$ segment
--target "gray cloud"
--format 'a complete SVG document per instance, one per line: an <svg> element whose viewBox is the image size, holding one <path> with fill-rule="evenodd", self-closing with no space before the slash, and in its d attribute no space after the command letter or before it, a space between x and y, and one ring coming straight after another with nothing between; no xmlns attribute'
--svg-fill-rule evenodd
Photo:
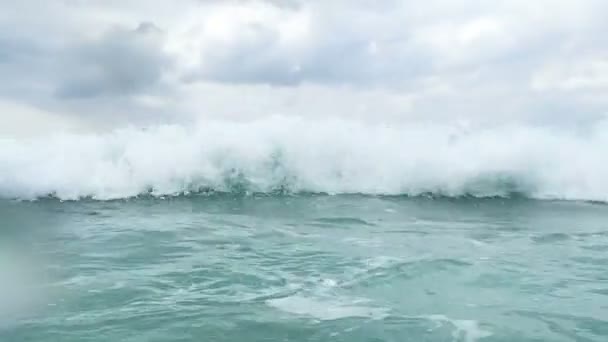
<svg viewBox="0 0 608 342"><path fill-rule="evenodd" d="M417 49L410 33L405 30L398 30L400 17L386 15L396 8L385 3L374 12L367 6L342 7L339 12L318 2L308 7L305 3L285 8L270 5L262 6L251 6L249 10L270 14L271 20L256 19L237 21L222 39L217 40L213 38L214 25L208 25L201 33L202 37L211 32L211 37L200 51L201 61L199 68L186 75L187 80L207 80L232 83L264 83L280 85L296 85L306 82L336 84L386 84L390 85L405 81L410 77L429 72L431 61L426 51ZM229 21L230 12L222 13Z"/></svg>
<svg viewBox="0 0 608 342"><path fill-rule="evenodd" d="M276 114L322 117L337 116L377 120L472 120L494 122L517 120L567 125L573 122L593 120L607 113L608 66L608 24L603 15L608 12L608 2L597 0L557 0L484 2L439 0L413 1L318 0L254 1L184 0L176 3L157 0L40 2L25 0L8 5L0 1L0 97L44 110L102 121L119 118L125 121L174 121L202 116L250 118Z"/></svg>
<svg viewBox="0 0 608 342"><path fill-rule="evenodd" d="M423 3L411 1L383 1L372 4L364 1L346 2L299 2L298 6L284 8L247 1L251 14L234 7L233 19L230 10L219 11L219 16L231 22L228 29L211 25L200 30L201 37L210 37L200 50L200 66L186 75L186 79L232 83L287 85L293 86L305 83L347 84L353 86L381 86L388 87L416 85L419 77L466 78L469 73L494 71L497 78L507 76L503 81L509 82L511 74L520 75L548 59L560 56L569 49L598 51L597 43L591 43L587 37L608 27L596 14L608 8L604 3L596 1L583 1L579 3L564 1L551 2L543 1L530 5L522 1L491 5L469 1L451 2L432 0ZM217 30L226 30L219 40L214 38ZM514 69L503 72L505 67ZM608 45L604 40L600 46Z"/></svg>
<svg viewBox="0 0 608 342"><path fill-rule="evenodd" d="M170 59L162 50L161 31L151 23L143 23L133 30L118 28L110 30L97 40L80 42L69 52L66 61L73 62L65 66L64 71L67 77L58 88L57 92L58 96L68 98L84 98L108 95L129 95L144 91L154 86L161 78L163 72L169 65Z"/></svg>

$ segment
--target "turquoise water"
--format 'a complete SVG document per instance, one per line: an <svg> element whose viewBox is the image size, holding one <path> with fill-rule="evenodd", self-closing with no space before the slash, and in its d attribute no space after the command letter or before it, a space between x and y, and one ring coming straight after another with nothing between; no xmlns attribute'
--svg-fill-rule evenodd
<svg viewBox="0 0 608 342"><path fill-rule="evenodd" d="M234 195L192 196L105 201L43 199L31 202L0 200L2 259L0 266L0 341L452 341L608 341L608 205L587 202L516 199L418 198L348 195L238 196Z"/></svg>

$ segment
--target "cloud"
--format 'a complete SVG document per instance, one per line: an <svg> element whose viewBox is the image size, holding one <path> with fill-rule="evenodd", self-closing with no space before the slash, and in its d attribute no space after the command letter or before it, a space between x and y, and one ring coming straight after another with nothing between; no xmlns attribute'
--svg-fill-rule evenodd
<svg viewBox="0 0 608 342"><path fill-rule="evenodd" d="M408 34L392 30L397 24L398 17L387 18L384 11L369 12L364 8L341 8L339 12L318 4L284 8L275 6L270 3L253 2L246 5L223 4L210 6L206 14L204 24L197 28L199 62L195 69L185 76L187 80L207 80L230 83L263 83L279 85L297 85L303 83L364 84L391 83L428 70L423 53L419 53L410 46Z"/></svg>
<svg viewBox="0 0 608 342"><path fill-rule="evenodd" d="M407 119L456 120L463 118L487 122L522 120L546 124L568 124L600 117L603 109L600 97L581 92L560 95L553 79L546 79L543 92L539 92L540 75L554 64L579 62L595 56L608 47L608 41L596 33L608 29L600 14L608 7L603 1L540 1L532 3L517 0L497 3L461 2L430 0L425 2L403 1L382 1L371 3L357 1L301 2L297 6L279 7L270 2L207 3L204 13L193 14L183 25L188 26L187 49L177 51L178 60L188 61L180 72L188 82L201 82L208 88L217 83L226 85L220 93L227 97L226 107L238 113L264 109L268 112L324 113L328 115L367 116L381 120ZM244 92L257 94L255 110L229 103L231 98ZM209 105L216 102L202 98L196 101L198 108L225 112L227 108ZM595 68L593 81L586 77L585 82L597 88L602 81ZM402 98L407 105L386 105L387 98ZM352 103L357 103L359 108L375 108L379 110L354 110ZM304 100L311 88L317 97ZM179 35L175 34L173 41L180 42Z"/></svg>
<svg viewBox="0 0 608 342"><path fill-rule="evenodd" d="M63 68L67 77L58 88L56 95L67 98L82 98L109 95L128 95L141 92L154 86L161 79L163 71L169 66L170 58L162 51L162 32L152 23L143 23L133 30L129 30L122 28L115 28L103 34L100 38L90 41L79 42L69 53L65 60L70 63Z"/></svg>
<svg viewBox="0 0 608 342"><path fill-rule="evenodd" d="M8 137L17 138L25 138L45 136L60 132L75 132L88 131L92 129L84 123L75 118L71 118L57 113L54 113L30 106L24 105L6 100L0 99L0 138Z"/></svg>
<svg viewBox="0 0 608 342"><path fill-rule="evenodd" d="M184 121L199 117L227 117L239 119L278 114L318 117L337 116L369 120L469 120L497 123L513 120L568 125L575 121L591 121L606 113L606 80L605 59L608 54L608 24L603 15L608 12L608 2L597 0L568 1L558 0L481 2L472 0L380 1L339 0L239 1L189 0L170 2L159 0L37 2L26 0L7 5L0 2L0 97L62 115L120 124L137 122Z"/></svg>
<svg viewBox="0 0 608 342"><path fill-rule="evenodd" d="M533 76L532 83L532 88L539 91L560 90L565 91L588 90L608 90L608 55L603 57L589 58L581 60L567 61L563 61L546 65Z"/></svg>

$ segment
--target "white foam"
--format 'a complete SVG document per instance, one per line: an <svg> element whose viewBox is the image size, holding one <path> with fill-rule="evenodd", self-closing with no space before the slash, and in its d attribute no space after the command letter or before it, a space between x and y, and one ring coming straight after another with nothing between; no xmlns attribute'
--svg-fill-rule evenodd
<svg viewBox="0 0 608 342"><path fill-rule="evenodd" d="M452 333L453 341L475 342L481 339L492 335L492 332L482 329L477 321L473 320L464 320L452 319L444 315L432 315L424 317L437 323L439 327L446 323L452 325L454 329Z"/></svg>
<svg viewBox="0 0 608 342"><path fill-rule="evenodd" d="M345 298L318 298L295 295L288 297L268 300L267 304L274 308L291 314L307 316L320 320L335 320L345 318L356 318L383 319L389 314L387 309L362 305L364 301Z"/></svg>
<svg viewBox="0 0 608 342"><path fill-rule="evenodd" d="M0 196L29 199L52 194L63 199L77 199L83 197L106 199L130 197L149 191L158 196L178 194L205 188L222 191L246 190L253 192L268 192L278 189L309 192L419 195L427 192L450 196L469 194L476 196L499 196L518 191L536 198L608 201L608 152L608 122L598 123L585 134L525 126L474 129L443 125L373 125L341 120L318 121L298 119L272 118L248 123L208 122L190 127L171 125L157 126L144 129L127 128L104 134L61 134L34 140L0 139Z"/></svg>

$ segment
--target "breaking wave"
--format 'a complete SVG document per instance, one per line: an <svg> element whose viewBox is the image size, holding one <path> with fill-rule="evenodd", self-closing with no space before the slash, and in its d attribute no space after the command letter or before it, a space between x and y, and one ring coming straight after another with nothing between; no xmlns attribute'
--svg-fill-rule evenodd
<svg viewBox="0 0 608 342"><path fill-rule="evenodd" d="M600 122L585 131L570 131L529 126L509 126L473 129L462 126L431 124L372 125L343 120L314 121L301 119L271 118L248 123L208 122L192 126L162 125L142 129L128 128L97 134L58 134L34 140L0 139L0 197L26 199L53 196L62 199L92 198L102 200L133 197L144 194L156 196L176 195L194 192L284 193L306 193L397 195L420 195L493 197L519 195L533 198L608 201L608 122Z"/></svg>

